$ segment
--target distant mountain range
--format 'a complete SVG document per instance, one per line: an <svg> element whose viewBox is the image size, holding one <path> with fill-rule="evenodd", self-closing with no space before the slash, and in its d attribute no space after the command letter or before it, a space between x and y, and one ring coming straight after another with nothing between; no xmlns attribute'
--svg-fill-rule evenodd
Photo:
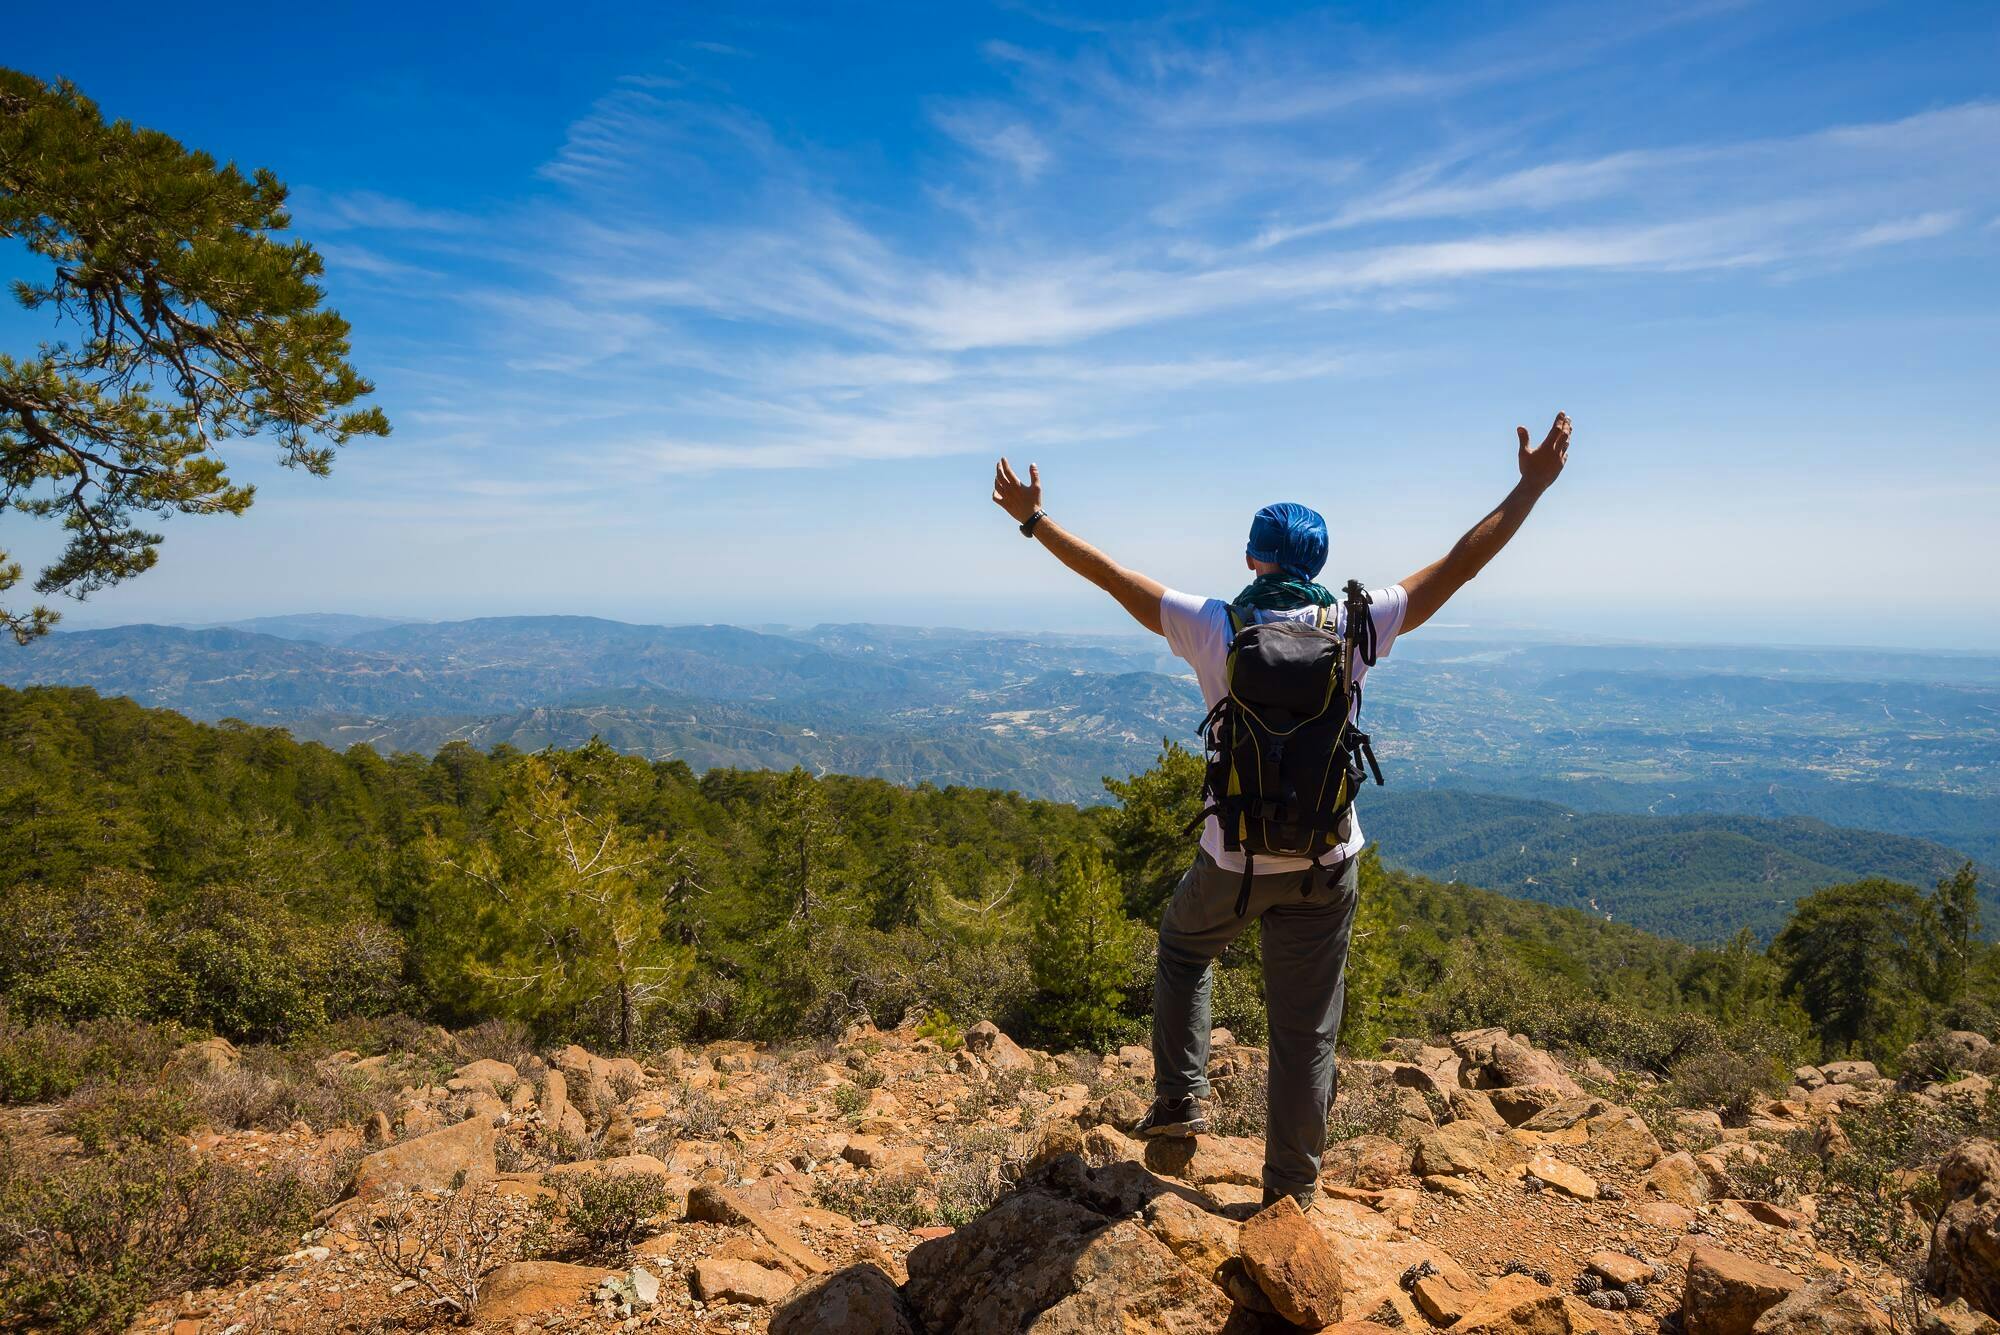
<svg viewBox="0 0 2000 1335"><path fill-rule="evenodd" d="M1372 676L1366 715L1392 784L1365 799L1366 821L1393 861L1422 872L1590 909L1685 938L1710 939L1732 924L1766 928L1801 889L1865 873L1926 882L1965 856L2000 864L2000 660L1965 655L1522 642L1444 634L1411 637ZM1165 736L1188 740L1202 709L1193 679L1148 636L1033 635L867 625L810 627L654 626L564 615L433 622L301 615L204 628L141 625L58 634L0 656L0 684L80 684L209 720L232 717L333 745L430 752L452 741L527 749L577 745L594 735L623 750L695 766L802 767L921 783L997 786L1080 803L1104 800L1101 779L1149 766Z"/></svg>

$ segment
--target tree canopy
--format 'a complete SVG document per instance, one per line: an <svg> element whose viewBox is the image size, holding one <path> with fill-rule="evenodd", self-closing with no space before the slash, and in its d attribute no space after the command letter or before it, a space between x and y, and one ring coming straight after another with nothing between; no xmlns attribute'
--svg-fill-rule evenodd
<svg viewBox="0 0 2000 1335"><path fill-rule="evenodd" d="M349 325L323 302L321 257L304 241L284 241L286 188L268 169L246 174L160 132L106 119L73 85L0 68L0 236L18 240L50 266L43 282L16 281L13 293L26 309L50 313L54 336L23 357L0 352L0 509L55 521L69 534L64 549L34 579L35 592L81 598L153 566L162 536L141 527L147 515L240 513L251 504L254 488L231 481L218 446L235 437L264 437L277 443L282 464L324 476L338 447L358 435L387 435L390 425L379 408L354 406L374 389L349 363ZM0 607L0 627L22 642L47 631L59 614L41 604ZM0 550L0 595L23 580L23 567Z"/></svg>

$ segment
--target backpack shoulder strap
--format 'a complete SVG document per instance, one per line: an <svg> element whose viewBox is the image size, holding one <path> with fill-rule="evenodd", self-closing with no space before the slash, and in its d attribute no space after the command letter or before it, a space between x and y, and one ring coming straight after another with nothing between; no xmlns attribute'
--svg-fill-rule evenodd
<svg viewBox="0 0 2000 1335"><path fill-rule="evenodd" d="M1253 624L1254 618L1248 609L1239 608L1235 603L1224 604L1230 627L1230 642L1233 646L1234 641L1248 625Z"/></svg>
<svg viewBox="0 0 2000 1335"><path fill-rule="evenodd" d="M1372 599L1360 582L1350 579L1343 589L1346 618L1346 635L1365 664L1373 667L1377 658L1377 637L1372 615Z"/></svg>

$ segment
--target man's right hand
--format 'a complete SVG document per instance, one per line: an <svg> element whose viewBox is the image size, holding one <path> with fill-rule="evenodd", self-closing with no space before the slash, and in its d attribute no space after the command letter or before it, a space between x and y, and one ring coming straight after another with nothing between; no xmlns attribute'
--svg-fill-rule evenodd
<svg viewBox="0 0 2000 1335"><path fill-rule="evenodd" d="M1024 523L1041 505L1041 488L1038 467L1030 463L1028 482L1023 483L1013 471L1007 459L1003 457L997 462L991 499L1018 523Z"/></svg>

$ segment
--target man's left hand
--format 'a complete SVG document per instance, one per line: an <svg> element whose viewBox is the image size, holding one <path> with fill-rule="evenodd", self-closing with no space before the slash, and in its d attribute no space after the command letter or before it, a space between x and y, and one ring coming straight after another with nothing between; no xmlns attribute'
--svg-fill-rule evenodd
<svg viewBox="0 0 2000 1335"><path fill-rule="evenodd" d="M1571 436L1571 423L1566 414L1559 411L1548 434L1539 446L1531 448L1529 430L1524 426L1517 427L1519 469L1522 478L1538 490L1545 490L1554 483L1565 465Z"/></svg>
<svg viewBox="0 0 2000 1335"><path fill-rule="evenodd" d="M1041 508L1042 490L1037 466L1031 463L1029 467L1029 480L1024 484L1013 471L1007 459L1003 457L997 462L992 495L993 501L1018 523L1023 523L1037 510Z"/></svg>

